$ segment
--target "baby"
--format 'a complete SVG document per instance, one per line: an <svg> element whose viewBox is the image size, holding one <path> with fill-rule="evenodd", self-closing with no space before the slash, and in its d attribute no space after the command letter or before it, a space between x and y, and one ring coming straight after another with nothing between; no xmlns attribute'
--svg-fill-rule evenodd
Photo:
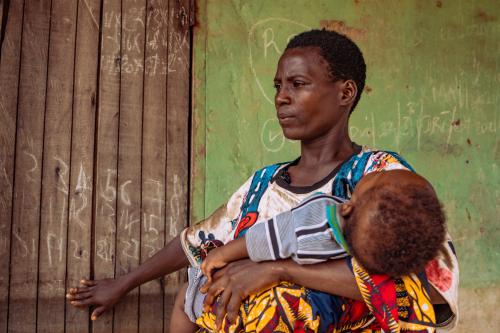
<svg viewBox="0 0 500 333"><path fill-rule="evenodd" d="M300 264L311 264L333 259L338 259L351 255L370 273L386 274L392 276L400 276L423 271L426 263L436 257L445 239L445 217L440 203L431 185L421 176L406 170L394 170L372 173L363 177L356 187L349 201L319 193L305 200L296 208L256 224L248 230L245 236L212 250L201 264L201 270L210 283L215 270L239 259L249 258L253 261L276 260L290 258ZM172 315L179 324L179 332L193 332L196 327L182 310L185 294L180 292ZM202 295L188 295L185 303L193 308L191 313L199 314L203 303L193 302L190 298L203 299Z"/></svg>

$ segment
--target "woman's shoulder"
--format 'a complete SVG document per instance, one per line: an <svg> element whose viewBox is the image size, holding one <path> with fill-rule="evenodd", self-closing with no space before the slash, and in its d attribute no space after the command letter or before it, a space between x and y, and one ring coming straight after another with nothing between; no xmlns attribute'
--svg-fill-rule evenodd
<svg viewBox="0 0 500 333"><path fill-rule="evenodd" d="M375 149L365 146L363 146L359 153L353 156L343 164L333 181L332 188L333 195L343 198L348 199L356 186L363 176L369 173L383 170L406 169L414 171L409 163L397 153L392 151Z"/></svg>
<svg viewBox="0 0 500 333"><path fill-rule="evenodd" d="M363 171L362 173L365 174L376 171L386 170L402 169L406 169L414 171L413 167L398 153L393 151L387 150L375 149L365 146L364 145L359 154L355 158L352 164L363 163L360 166Z"/></svg>

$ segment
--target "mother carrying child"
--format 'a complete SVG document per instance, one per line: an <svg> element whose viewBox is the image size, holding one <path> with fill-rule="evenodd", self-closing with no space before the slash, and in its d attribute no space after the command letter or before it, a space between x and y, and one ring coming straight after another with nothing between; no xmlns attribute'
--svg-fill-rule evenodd
<svg viewBox="0 0 500 333"><path fill-rule="evenodd" d="M333 31L312 30L295 36L289 43L279 61L274 81L277 116L285 137L291 140L301 140L301 156L294 161L267 166L259 170L242 185L225 204L204 221L187 228L155 255L128 274L113 279L82 280L82 286L71 288L68 297L72 305L81 307L94 306L92 320L114 306L126 293L143 283L188 266L199 267L210 250L244 236L252 226L291 210L313 194L323 193L348 201L357 185L369 173L399 169L414 171L405 160L395 153L362 147L351 141L348 131L349 117L360 99L365 83L366 68L362 53L350 39ZM367 270L350 256L304 266L291 259L256 262L246 259L231 262L215 272L203 287L205 310L201 315L189 311L201 300L196 295L200 277L199 270L190 269L190 282L187 290L185 305L178 299L174 313L185 310L197 323L199 332L209 332L220 328L227 332L401 332L434 332L436 327L452 328L457 320L458 265L451 242L447 236L437 256L427 263L424 270L400 277L394 277ZM172 316L171 331L176 333L183 318ZM400 245L399 257L412 249ZM372 237L385 237L382 231L374 233ZM229 325L239 316L238 325ZM435 214L443 214L439 208Z"/></svg>

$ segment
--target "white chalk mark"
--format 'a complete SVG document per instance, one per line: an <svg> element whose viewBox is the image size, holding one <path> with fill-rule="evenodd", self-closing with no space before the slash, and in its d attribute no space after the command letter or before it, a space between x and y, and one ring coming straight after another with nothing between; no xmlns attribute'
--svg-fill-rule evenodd
<svg viewBox="0 0 500 333"><path fill-rule="evenodd" d="M420 146L421 136L423 117L423 101L421 101L420 106L420 113L418 118L417 119L416 129L417 131L417 151L420 151Z"/></svg>
<svg viewBox="0 0 500 333"><path fill-rule="evenodd" d="M66 217L67 216L66 211L66 204L67 204L66 200L63 200L62 202L62 206L60 219L59 232L61 238L65 235Z"/></svg>
<svg viewBox="0 0 500 333"><path fill-rule="evenodd" d="M139 260L139 253L140 243L137 239L131 238L131 242L124 240L120 241L126 245L122 251L122 254L127 257Z"/></svg>
<svg viewBox="0 0 500 333"><path fill-rule="evenodd" d="M446 146L448 150L449 146L451 139L452 134L455 124L456 106L453 109L450 124L449 122L448 134L446 142Z"/></svg>
<svg viewBox="0 0 500 333"><path fill-rule="evenodd" d="M34 173L37 169L38 167L38 163L37 159L35 155L26 151L23 151L23 153L31 158L33 162L33 167L29 170L28 170L26 174L26 178L30 181L34 182L37 181L33 178L32 178L30 174Z"/></svg>
<svg viewBox="0 0 500 333"><path fill-rule="evenodd" d="M274 105L274 101L268 97L257 75L253 62L252 47L251 48L252 39L254 36L255 30L261 25L267 23L271 21L275 21L293 24L310 31L311 27L301 23L286 18L272 17L266 19L260 20L253 24L249 31L247 40L249 53L249 58L250 68L255 79L259 89L263 95L266 100L272 105Z"/></svg>
<svg viewBox="0 0 500 333"><path fill-rule="evenodd" d="M76 202L75 198L72 198L70 204L70 220L73 221L73 220L84 230L86 230L85 225L85 223L81 220L80 215L81 212L86 208L88 204L88 200L87 196L84 194L79 196L81 200L81 204L79 208L76 208Z"/></svg>
<svg viewBox="0 0 500 333"><path fill-rule="evenodd" d="M59 252L58 261L62 263L63 251L63 241L56 235L50 232L47 235L46 243L48 256L49 266L53 266L53 261L52 250L55 250Z"/></svg>
<svg viewBox="0 0 500 333"><path fill-rule="evenodd" d="M148 179L145 181L145 185L150 185L154 186L154 195L152 196L144 197L143 200L149 202L153 206L146 206L147 212L146 209L143 213L143 226L145 234L150 241L157 240L160 233L159 228L161 228L162 222L163 210L164 202L163 195L164 195L162 182L152 179ZM148 211L150 210L154 210L154 212Z"/></svg>
<svg viewBox="0 0 500 333"><path fill-rule="evenodd" d="M82 162L80 166L79 176L78 176L76 188L75 189L77 194L83 193L86 190L91 190L91 186L87 185L92 183L90 177L87 177L85 173L84 167Z"/></svg>
<svg viewBox="0 0 500 333"><path fill-rule="evenodd" d="M400 146L401 128L401 116L400 103L398 100L397 105L397 113L398 121L396 139L396 146L397 152L400 152Z"/></svg>
<svg viewBox="0 0 500 333"><path fill-rule="evenodd" d="M11 190L12 186L12 185L9 178L5 167L2 167L2 175L4 178L6 182L6 183Z"/></svg>
<svg viewBox="0 0 500 333"><path fill-rule="evenodd" d="M6 109L3 103L2 102L3 98L0 98L0 110L3 112L1 113L5 115L7 114Z"/></svg>
<svg viewBox="0 0 500 333"><path fill-rule="evenodd" d="M265 29L262 35L262 37L264 41L264 58L267 58L267 51L268 47L273 46L276 53L278 54L281 52L280 51L277 46L275 41L274 40L274 31L273 29L269 27L270 28ZM270 38L268 35L268 34L270 34Z"/></svg>
<svg viewBox="0 0 500 333"><path fill-rule="evenodd" d="M114 184L116 180L116 170L112 169L107 169L106 183L105 188L101 191L100 195L105 201L110 202L114 201L116 197L116 189L114 185Z"/></svg>
<svg viewBox="0 0 500 333"><path fill-rule="evenodd" d="M376 147L376 131L375 118L373 110L371 113L371 117L372 133L372 147Z"/></svg>
<svg viewBox="0 0 500 333"><path fill-rule="evenodd" d="M163 189L162 182L152 179L147 179L144 184L150 184L154 186L155 186L155 196L153 197L147 197L146 199L151 201L152 203L156 203L157 205L157 214L158 212L160 216L161 215L164 203L163 194Z"/></svg>
<svg viewBox="0 0 500 333"><path fill-rule="evenodd" d="M177 226L177 222L180 218L180 204L179 199L182 194L182 188L179 181L179 177L176 173L173 176L173 193L170 201L169 234L170 236L175 237L178 233Z"/></svg>
<svg viewBox="0 0 500 333"><path fill-rule="evenodd" d="M82 230L86 231L86 227L85 223L81 219L80 215L87 207L89 202L87 192L92 188L87 184L91 184L91 178L86 176L83 164L83 161L80 165L79 174L77 179L77 183L75 187L75 193L76 197L71 197L70 208L70 218L76 221L78 225L82 228ZM77 200L82 204L77 208L76 206Z"/></svg>
<svg viewBox="0 0 500 333"><path fill-rule="evenodd" d="M127 185L131 184L133 182L130 180L126 180L120 187L120 197L122 201L125 205L130 206L131 204L130 196L128 194L125 189Z"/></svg>
<svg viewBox="0 0 500 333"><path fill-rule="evenodd" d="M58 180L57 189L63 193L63 194L68 195L69 191L69 188L64 177L68 172L69 169L67 164L65 163L66 162L57 156L53 158L61 165L61 168L57 172Z"/></svg>
<svg viewBox="0 0 500 333"><path fill-rule="evenodd" d="M27 245L27 244L20 236L15 229L16 228L13 228L12 233L16 239L17 239L19 243L18 243L25 252L23 256L22 254L23 257L27 257L29 252Z"/></svg>
<svg viewBox="0 0 500 333"><path fill-rule="evenodd" d="M266 120L263 125L261 131L261 141L264 147L268 151L273 152L277 152L281 150L284 146L285 142L285 138L276 118L271 118Z"/></svg>
<svg viewBox="0 0 500 333"><path fill-rule="evenodd" d="M88 12L97 29L99 30L99 25L97 21L92 12L92 10L90 6L87 1L89 0L83 0L85 5L86 5Z"/></svg>
<svg viewBox="0 0 500 333"><path fill-rule="evenodd" d="M32 257L34 260L37 256L37 254L38 250L37 252L38 247L34 238L30 239L32 240Z"/></svg>
<svg viewBox="0 0 500 333"><path fill-rule="evenodd" d="M158 249L154 246L150 244L144 244L144 248L147 249L149 248L149 252L147 253L147 257L149 258L153 256L159 249Z"/></svg>
<svg viewBox="0 0 500 333"><path fill-rule="evenodd" d="M7 155L6 148L7 147L2 145L2 152L0 155L0 166L2 173L3 178L4 178L6 183L10 189L12 188L12 184L10 179L7 173L7 169L5 165L5 158Z"/></svg>
<svg viewBox="0 0 500 333"><path fill-rule="evenodd" d="M96 253L99 258L105 261L110 262L112 261L113 255L114 246L112 246L113 243L107 238L102 238L104 239L99 239L96 244Z"/></svg>

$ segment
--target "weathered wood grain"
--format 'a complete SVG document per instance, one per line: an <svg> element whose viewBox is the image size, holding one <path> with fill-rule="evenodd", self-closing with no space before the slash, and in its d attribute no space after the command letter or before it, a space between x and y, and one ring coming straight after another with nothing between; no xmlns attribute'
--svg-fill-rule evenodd
<svg viewBox="0 0 500 333"><path fill-rule="evenodd" d="M168 30L168 1L149 0L147 5L146 22L144 89L143 143L142 154L142 201L141 262L145 261L164 246L165 234L165 213L166 131L166 85ZM140 297L139 332L163 332L163 307L164 279L160 278L140 286Z"/></svg>
<svg viewBox="0 0 500 333"><path fill-rule="evenodd" d="M8 24L4 24L6 29L2 46L0 62L0 174L0 332L7 332L8 303L9 295L9 274L11 239L11 232L15 151L18 86L19 78L23 8L24 1L17 1L11 4L8 15Z"/></svg>
<svg viewBox="0 0 500 333"><path fill-rule="evenodd" d="M68 203L70 164L71 136L73 96L73 76L77 9L76 2L52 1L47 79L44 139L40 231L38 282L38 300L37 331L44 332L64 332L65 310L65 284L67 247Z"/></svg>
<svg viewBox="0 0 500 333"><path fill-rule="evenodd" d="M24 11L18 108L18 118L16 136L16 162L11 247L11 268L9 310L9 331L20 332L32 332L36 330L37 310L37 298L40 208L43 141L47 75L47 62L49 42L50 16L51 0L43 1L26 1Z"/></svg>
<svg viewBox="0 0 500 333"><path fill-rule="evenodd" d="M184 1L170 0L169 5L168 70L167 89L167 155L166 182L167 186L166 199L166 243L181 232L188 223L187 198L188 194L189 160L188 162L189 150L188 141L189 135L189 100L190 42L190 1ZM166 276L165 289L165 331L170 323L170 316L175 295L186 278L185 271L180 271Z"/></svg>
<svg viewBox="0 0 500 333"><path fill-rule="evenodd" d="M71 174L69 186L69 213L66 287L75 286L82 277L89 277L91 268L93 199L95 190L94 184L94 147L95 125L97 102L96 96L99 43L100 0L78 1L78 14L75 53L72 136L71 145ZM89 312L76 309L68 304L66 308L66 332L89 332Z"/></svg>
<svg viewBox="0 0 500 333"><path fill-rule="evenodd" d="M138 1L128 0L122 2L122 27L121 42L122 48L121 63L120 110L118 170L118 183L116 264L115 275L122 275L137 267L140 261L141 203L142 179L141 175L143 96L144 49L145 31L145 9L146 1ZM138 326L139 290L134 288L115 308L114 327L115 332L137 332Z"/></svg>
<svg viewBox="0 0 500 333"><path fill-rule="evenodd" d="M118 125L120 117L120 81L121 59L121 2L117 0L104 0L102 6L101 47L100 61L98 114L96 128L97 132L96 157L95 201L94 234L94 278L98 279L114 277L115 271L116 228L117 218L116 208L117 194L118 138ZM112 332L113 326L113 311L101 315L98 320L93 323L92 332Z"/></svg>
<svg viewBox="0 0 500 333"><path fill-rule="evenodd" d="M96 168L95 177L95 192L96 190L94 213L94 254L93 258L94 278L98 279L114 277L117 212L117 193L118 127L120 116L120 81L121 59L121 0L104 0L102 6L101 45L99 81L98 86L98 114L96 127L97 133L96 139L95 164ZM92 324L92 332L97 333L105 333L112 332L113 326L113 310L100 316L100 318Z"/></svg>
<svg viewBox="0 0 500 333"><path fill-rule="evenodd" d="M125 274L152 256L187 225L189 166L189 139L190 1L134 0L41 0L11 1L6 27L0 63L0 257L0 332L139 332L163 332L167 326L174 297L185 276L185 271L152 281L131 292L114 310L104 314L95 323L89 320L90 310L78 310L66 303L65 296L68 288L79 284L81 278L107 278Z"/></svg>

